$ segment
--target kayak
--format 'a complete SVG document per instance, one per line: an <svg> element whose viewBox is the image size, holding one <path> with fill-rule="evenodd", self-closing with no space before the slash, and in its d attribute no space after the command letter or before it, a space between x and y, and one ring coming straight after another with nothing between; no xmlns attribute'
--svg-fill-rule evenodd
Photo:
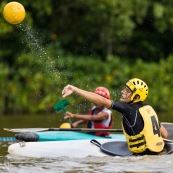
<svg viewBox="0 0 173 173"><path fill-rule="evenodd" d="M13 144L8 147L8 153L11 155L22 156L26 157L43 158L47 158L64 157L83 158L89 156L105 156L105 154L100 151L100 148L95 145L91 143L90 144L90 139L85 139L87 140L77 140L57 141L37 142L21 142ZM104 143L110 141L116 141L112 139L99 139L100 144L101 143Z"/></svg>
<svg viewBox="0 0 173 173"><path fill-rule="evenodd" d="M8 153L11 155L16 156L20 156L38 158L50 158L67 157L80 158L84 158L90 156L98 157L111 156L132 156L132 154L128 149L126 141L120 141L113 139L103 139L93 140L87 139L85 140L78 140L58 141L36 142L21 142L13 144L8 147ZM163 154L172 154L173 152L173 143L171 142L165 142L165 149Z"/></svg>
<svg viewBox="0 0 173 173"><path fill-rule="evenodd" d="M99 156L101 157L109 155L114 156L131 156L132 154L128 149L127 144L125 140L125 138L123 134L111 134L109 138L107 137L100 137L84 133L78 132L66 131L68 132L62 132L62 134L58 132L51 133L50 135L53 134L58 136L58 133L61 137L61 140L57 141L53 141L31 142L25 142L23 141L16 143L13 144L8 147L8 153L12 155L41 158L44 157L60 157L65 156L63 157L83 158L89 156ZM165 143L164 153L161 154L172 154L173 152L173 123L162 123L167 130L169 135L168 134L168 139L164 139ZM42 132L44 137L44 132Z"/></svg>
<svg viewBox="0 0 173 173"><path fill-rule="evenodd" d="M78 140L95 139L112 139L121 140L125 140L125 138L123 134L111 134L107 137L100 136L96 136L91 134L81 132L65 131L47 131L45 132L33 132L21 134L16 134L15 137L16 139L21 140L26 142L35 141L41 142L44 141L56 141L73 140Z"/></svg>
<svg viewBox="0 0 173 173"><path fill-rule="evenodd" d="M8 141L6 142L11 141L15 141L17 139L14 137L0 137L0 142L3 141L3 142Z"/></svg>
<svg viewBox="0 0 173 173"><path fill-rule="evenodd" d="M83 133L83 131L88 132L92 130L92 129L81 128L66 128L68 129L62 128L26 128L10 129L4 128L5 130L13 132L19 132L19 134L16 134L15 137L18 141L19 140L27 142L40 141L38 142L47 141L55 141L70 140L74 140L93 139L102 139L106 138L119 140L123 140L125 139L123 134L118 134L119 132L122 132L122 129L99 129L101 130L109 130L113 132L118 132L118 133L114 134L113 133L111 134L107 137L103 137L97 136L87 133ZM163 122L161 123L167 130L169 135L168 138L173 140L173 123L169 123ZM94 130L99 130L97 129L93 129Z"/></svg>
<svg viewBox="0 0 173 173"><path fill-rule="evenodd" d="M125 136L122 134L111 134L107 137L97 136L91 134L79 132L67 131L69 132L36 132L36 133L38 136L38 141L50 141L67 140L76 140L93 139L103 139L105 138L112 139L125 140Z"/></svg>

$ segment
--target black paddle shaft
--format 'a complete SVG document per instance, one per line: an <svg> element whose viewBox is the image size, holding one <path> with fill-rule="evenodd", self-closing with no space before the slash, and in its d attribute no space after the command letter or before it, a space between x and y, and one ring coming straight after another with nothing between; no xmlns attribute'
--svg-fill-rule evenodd
<svg viewBox="0 0 173 173"><path fill-rule="evenodd" d="M85 132L102 132L100 131L109 132L123 132L122 129L96 129L82 128L49 128L48 131L70 131Z"/></svg>

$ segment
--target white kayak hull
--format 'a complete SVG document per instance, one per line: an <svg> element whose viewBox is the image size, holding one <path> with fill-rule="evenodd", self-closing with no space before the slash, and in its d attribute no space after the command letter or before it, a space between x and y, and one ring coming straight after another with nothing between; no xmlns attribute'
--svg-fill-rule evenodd
<svg viewBox="0 0 173 173"><path fill-rule="evenodd" d="M8 149L9 154L19 156L29 157L40 158L51 158L66 157L79 158L83 158L89 156L101 157L109 155L114 156L131 156L132 154L128 149L128 147L126 141L117 141L114 139L102 139L94 140L96 139L92 140L76 140L60 141L38 142L26 142L16 143L9 146ZM172 154L173 152L173 142L165 141L164 152L161 154Z"/></svg>
<svg viewBox="0 0 173 173"><path fill-rule="evenodd" d="M99 147L91 143L90 144L90 140L71 140L69 141L58 141L38 142L29 142L17 143L13 144L8 147L8 153L12 155L28 157L41 158L46 158L64 157L83 158L89 156L95 156L99 157L108 156L102 152ZM101 139L97 140L102 144L103 143L114 141L116 140L114 139Z"/></svg>

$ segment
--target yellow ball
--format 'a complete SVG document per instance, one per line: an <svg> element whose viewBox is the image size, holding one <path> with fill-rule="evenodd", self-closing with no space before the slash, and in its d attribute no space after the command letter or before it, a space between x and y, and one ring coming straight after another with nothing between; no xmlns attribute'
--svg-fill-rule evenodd
<svg viewBox="0 0 173 173"><path fill-rule="evenodd" d="M18 24L22 22L24 20L25 16L25 10L22 4L21 4L17 2L11 2L9 3L4 7L3 14L6 21L11 24Z"/></svg>
<svg viewBox="0 0 173 173"><path fill-rule="evenodd" d="M60 128L71 128L71 127L70 123L64 123L60 125Z"/></svg>

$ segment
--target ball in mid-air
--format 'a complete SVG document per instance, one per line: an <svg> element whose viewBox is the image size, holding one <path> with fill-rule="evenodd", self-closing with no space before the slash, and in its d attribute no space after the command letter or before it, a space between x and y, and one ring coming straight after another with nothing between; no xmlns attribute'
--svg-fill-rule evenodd
<svg viewBox="0 0 173 173"><path fill-rule="evenodd" d="M21 4L17 2L9 2L11 3L6 4L5 8L4 6L3 14L6 21L11 24L18 24L20 23L24 20L25 16L25 9L22 4Z"/></svg>

